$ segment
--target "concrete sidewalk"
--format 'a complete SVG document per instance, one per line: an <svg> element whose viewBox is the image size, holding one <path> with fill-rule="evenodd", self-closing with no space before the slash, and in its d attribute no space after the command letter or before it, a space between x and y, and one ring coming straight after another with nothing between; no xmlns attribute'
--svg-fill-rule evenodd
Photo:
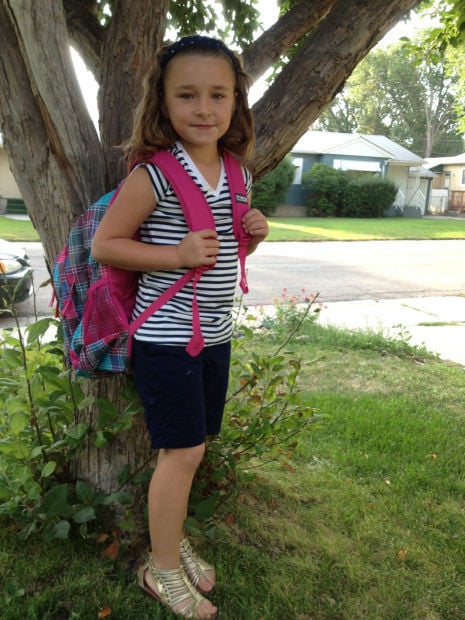
<svg viewBox="0 0 465 620"><path fill-rule="evenodd" d="M422 297L381 300L362 300L321 303L321 309L318 320L320 324L333 326L351 330L369 330L390 337L397 337L407 341L413 345L425 346L428 351L438 354L442 359L455 362L465 367L465 297L451 296L447 297ZM3 315L0 329L15 326L15 320L11 317ZM258 313L261 315L264 310L273 314L276 310L273 305L265 306L260 305ZM34 317L21 317L20 323L24 326L34 321ZM253 305L248 307L248 314L254 314ZM49 311L46 316L51 316Z"/></svg>
<svg viewBox="0 0 465 620"><path fill-rule="evenodd" d="M356 330L371 330L384 335L406 339L412 345L424 345L427 350L436 353L443 359L452 361L465 366L465 297L453 296L449 297L434 297L385 300L370 300L334 302L323 304L319 319L320 324Z"/></svg>

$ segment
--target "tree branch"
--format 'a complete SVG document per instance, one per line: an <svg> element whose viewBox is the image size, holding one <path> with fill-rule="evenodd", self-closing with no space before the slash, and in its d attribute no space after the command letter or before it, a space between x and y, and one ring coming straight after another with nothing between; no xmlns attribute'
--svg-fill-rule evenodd
<svg viewBox="0 0 465 620"><path fill-rule="evenodd" d="M345 82L357 64L384 35L410 10L419 4L419 0L403 0L387 3L383 0L354 0L349 3L345 0L337 0L332 9L308 37L292 60L283 70L264 96L253 108L258 139L254 160L257 164L254 173L259 177L276 166L343 87ZM328 41L332 41L332 45L328 46Z"/></svg>
<svg viewBox="0 0 465 620"><path fill-rule="evenodd" d="M276 23L267 30L243 52L244 68L254 83L274 63L278 61L281 55L289 51L293 45L309 32L332 8L337 0L320 0L316 2L310 2L306 0L302 0L281 17Z"/></svg>
<svg viewBox="0 0 465 620"><path fill-rule="evenodd" d="M95 0L63 0L63 4L68 32L71 43L79 53L86 65L93 74L97 80L101 73L101 52L103 35L105 30L98 19Z"/></svg>

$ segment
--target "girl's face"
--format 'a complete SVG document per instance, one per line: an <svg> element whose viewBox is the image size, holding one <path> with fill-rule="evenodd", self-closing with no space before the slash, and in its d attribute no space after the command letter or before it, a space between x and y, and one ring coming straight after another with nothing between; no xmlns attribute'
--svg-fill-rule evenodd
<svg viewBox="0 0 465 620"><path fill-rule="evenodd" d="M235 106L235 77L233 69L228 60L221 56L213 56L197 54L175 56L170 62L166 69L164 84L164 101L167 115L177 135L187 150L216 154L218 140L228 131Z"/></svg>

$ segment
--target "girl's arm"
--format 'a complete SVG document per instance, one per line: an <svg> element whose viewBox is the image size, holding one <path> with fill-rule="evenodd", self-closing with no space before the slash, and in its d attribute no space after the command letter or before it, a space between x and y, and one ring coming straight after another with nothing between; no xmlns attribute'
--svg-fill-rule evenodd
<svg viewBox="0 0 465 620"><path fill-rule="evenodd" d="M148 173L144 168L138 168L127 178L113 203L104 216L95 234L92 245L92 256L99 262L121 268L138 271L172 270L184 267L188 268L213 264L219 251L219 246L215 231L205 230L194 233L189 232L179 245L166 246L144 243L133 239L135 233L156 207L153 189Z"/></svg>

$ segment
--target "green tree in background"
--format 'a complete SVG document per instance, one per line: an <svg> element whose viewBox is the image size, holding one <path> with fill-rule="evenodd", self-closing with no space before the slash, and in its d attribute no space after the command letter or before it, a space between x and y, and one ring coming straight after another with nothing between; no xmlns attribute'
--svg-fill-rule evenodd
<svg viewBox="0 0 465 620"><path fill-rule="evenodd" d="M459 113L461 98L457 79L463 62L449 50L443 51L430 49L428 45L429 30L421 34L420 38L413 42L402 41L385 49L376 49L360 63L348 81L344 90L318 119L318 127L331 131L338 131L385 135L421 156L425 157L455 155L463 150L463 140L460 134Z"/></svg>

